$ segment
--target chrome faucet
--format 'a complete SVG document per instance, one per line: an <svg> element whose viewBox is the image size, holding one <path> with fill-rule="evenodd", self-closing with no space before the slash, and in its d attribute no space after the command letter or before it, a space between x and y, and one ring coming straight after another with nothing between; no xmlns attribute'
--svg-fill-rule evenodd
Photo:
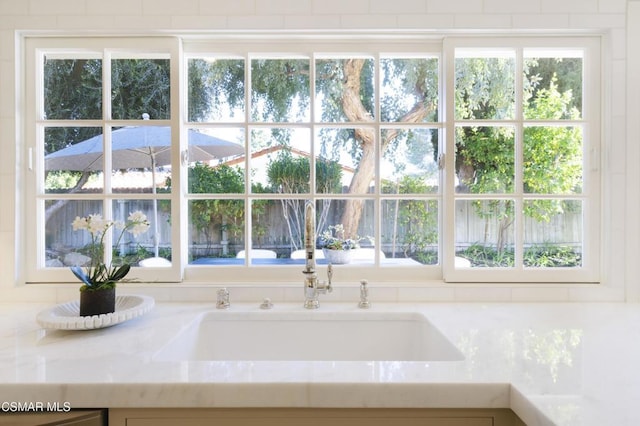
<svg viewBox="0 0 640 426"><path fill-rule="evenodd" d="M304 307L308 309L317 309L319 306L318 295L332 292L331 278L332 280L332 265L328 264L327 273L328 281L319 283L316 270L315 247L315 207L312 200L307 200L305 207L305 268L303 271L304 277L304 292L305 298L304 303Z"/></svg>

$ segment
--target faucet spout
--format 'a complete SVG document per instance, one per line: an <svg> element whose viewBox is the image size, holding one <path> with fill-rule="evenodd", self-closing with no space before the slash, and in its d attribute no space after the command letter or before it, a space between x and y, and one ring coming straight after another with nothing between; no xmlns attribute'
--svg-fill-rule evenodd
<svg viewBox="0 0 640 426"><path fill-rule="evenodd" d="M304 292L305 296L304 307L308 309L317 309L319 306L318 296L332 291L331 281L332 273L332 267L330 263L328 266L328 282L319 282L317 277L315 253L315 207L312 200L308 200L305 205L305 268L303 271L304 277Z"/></svg>
<svg viewBox="0 0 640 426"><path fill-rule="evenodd" d="M312 200L307 200L305 206L305 260L306 258L305 267L305 272L315 271L316 267L315 250L315 207Z"/></svg>

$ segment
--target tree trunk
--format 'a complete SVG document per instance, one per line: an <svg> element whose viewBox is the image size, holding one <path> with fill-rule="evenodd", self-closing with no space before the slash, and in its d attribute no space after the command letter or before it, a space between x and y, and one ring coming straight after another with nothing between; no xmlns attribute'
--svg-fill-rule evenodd
<svg viewBox="0 0 640 426"><path fill-rule="evenodd" d="M65 206L69 200L60 199L56 201L47 208L45 212L45 225L49 220L54 214ZM80 190L86 183L91 173L84 171L74 186L74 187L69 190L68 193L74 193Z"/></svg>
<svg viewBox="0 0 640 426"><path fill-rule="evenodd" d="M344 76L342 102L343 111L349 121L354 122L372 122L373 118L363 105L360 96L360 85L362 69L365 62L365 59L348 59L343 62ZM348 194L366 194L369 190L370 185L375 176L376 154L375 146L376 142L375 132L371 129L355 128L355 137L361 148L362 154L359 165L355 171L349 189ZM346 236L352 237L357 235L364 203L362 199L351 199L346 200L341 222L344 227ZM425 104L424 98L420 98L411 110L398 121L404 123L420 123L431 112L434 106ZM389 143L398 136L399 130L388 130L380 144L380 153L384 152Z"/></svg>

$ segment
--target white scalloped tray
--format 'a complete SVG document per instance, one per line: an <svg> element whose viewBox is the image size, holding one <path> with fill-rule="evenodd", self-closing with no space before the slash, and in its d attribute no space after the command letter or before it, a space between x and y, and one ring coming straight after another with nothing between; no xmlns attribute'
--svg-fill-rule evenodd
<svg viewBox="0 0 640 426"><path fill-rule="evenodd" d="M88 330L109 327L128 320L142 315L150 311L154 305L154 298L143 295L124 295L122 296L116 296L116 307L114 313L80 317L79 314L79 300L64 303L43 311L38 314L36 318L37 322L44 328L67 330Z"/></svg>

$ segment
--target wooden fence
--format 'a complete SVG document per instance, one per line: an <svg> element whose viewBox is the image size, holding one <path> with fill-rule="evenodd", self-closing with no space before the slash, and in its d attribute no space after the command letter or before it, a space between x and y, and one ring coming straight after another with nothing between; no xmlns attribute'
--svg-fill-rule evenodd
<svg viewBox="0 0 640 426"><path fill-rule="evenodd" d="M304 229L302 214L304 201L300 199L296 209L285 212L284 204L276 200L267 205L265 211L252 219L253 231L253 247L275 250L281 256L286 256L294 249L301 248L302 238L299 231ZM59 257L68 252L76 250L90 243L89 233L82 231L73 231L71 225L76 216L85 216L99 211L100 201L74 201L57 210L49 219L46 225L46 247L49 258ZM582 218L580 212L568 212L551 218L549 222L539 222L531 218L525 218L523 225L526 245L550 243L580 247L582 243ZM192 257L231 255L244 248L244 224L226 223L227 233L221 232L222 223L212 223L206 233L196 229L190 229L189 244ZM500 222L495 218L480 218L471 203L460 203L455 207L456 247L463 248L473 244L496 245ZM382 238L378 245L388 254L395 248L397 253L402 253L402 244L409 231L394 222L394 203L383 203ZM131 211L142 210L151 221L154 216L153 203L149 200L128 200L114 203L114 215L117 220L125 220ZM171 245L171 221L166 202L160 201L158 209L159 247L170 250ZM135 238L127 234L119 248L125 252L131 252L141 247L151 251L154 245L153 230ZM360 225L359 236L370 236L374 234L373 200L365 203ZM323 222L325 226L337 223L344 206L342 201L333 200L328 208ZM504 244L513 244L514 228L512 224L504 234ZM437 213L434 209L433 222L437 224ZM396 245L392 240L396 235ZM437 240L432 245L437 247Z"/></svg>

